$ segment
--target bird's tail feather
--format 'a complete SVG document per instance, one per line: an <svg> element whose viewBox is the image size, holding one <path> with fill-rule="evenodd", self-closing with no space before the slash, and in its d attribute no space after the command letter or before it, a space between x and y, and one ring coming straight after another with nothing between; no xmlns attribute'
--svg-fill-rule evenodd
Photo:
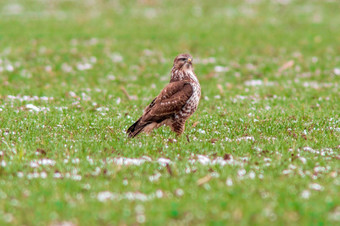
<svg viewBox="0 0 340 226"><path fill-rule="evenodd" d="M127 133L129 138L133 138L139 134L139 133L143 131L143 129L150 123L145 123L141 124L140 122L142 118L139 118L134 124L130 126L126 132Z"/></svg>

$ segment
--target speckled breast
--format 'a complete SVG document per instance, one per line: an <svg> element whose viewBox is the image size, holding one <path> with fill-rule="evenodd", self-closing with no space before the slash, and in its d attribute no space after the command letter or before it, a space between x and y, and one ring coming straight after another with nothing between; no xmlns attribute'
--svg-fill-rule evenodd
<svg viewBox="0 0 340 226"><path fill-rule="evenodd" d="M198 106L201 94L201 91L200 84L196 82L191 82L190 85L191 85L193 89L193 93L192 96L191 96L178 114L179 117L186 118L190 117L196 110Z"/></svg>

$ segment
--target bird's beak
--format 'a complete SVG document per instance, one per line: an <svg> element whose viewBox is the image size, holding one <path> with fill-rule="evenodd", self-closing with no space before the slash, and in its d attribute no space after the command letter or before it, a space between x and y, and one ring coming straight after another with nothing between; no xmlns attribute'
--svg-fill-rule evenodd
<svg viewBox="0 0 340 226"><path fill-rule="evenodd" d="M188 59L189 64L192 60L191 58L188 58Z"/></svg>

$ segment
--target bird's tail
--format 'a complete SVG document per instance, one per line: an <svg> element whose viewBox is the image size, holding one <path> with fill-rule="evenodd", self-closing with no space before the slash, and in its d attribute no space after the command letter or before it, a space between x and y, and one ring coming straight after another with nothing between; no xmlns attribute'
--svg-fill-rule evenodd
<svg viewBox="0 0 340 226"><path fill-rule="evenodd" d="M150 123L141 123L141 121L142 117L138 119L134 124L130 126L126 132L127 133L129 138L133 138L139 134L139 133L143 131L143 129Z"/></svg>

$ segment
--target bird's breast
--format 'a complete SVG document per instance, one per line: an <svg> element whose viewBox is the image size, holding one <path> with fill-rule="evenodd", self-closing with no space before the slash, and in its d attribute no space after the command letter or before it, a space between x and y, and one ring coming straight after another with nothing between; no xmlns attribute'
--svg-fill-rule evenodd
<svg viewBox="0 0 340 226"><path fill-rule="evenodd" d="M191 96L181 110L178 115L179 117L183 117L186 118L192 115L196 110L198 106L201 94L201 89L199 83L195 82L191 82L190 84L192 87L193 88L193 92Z"/></svg>

